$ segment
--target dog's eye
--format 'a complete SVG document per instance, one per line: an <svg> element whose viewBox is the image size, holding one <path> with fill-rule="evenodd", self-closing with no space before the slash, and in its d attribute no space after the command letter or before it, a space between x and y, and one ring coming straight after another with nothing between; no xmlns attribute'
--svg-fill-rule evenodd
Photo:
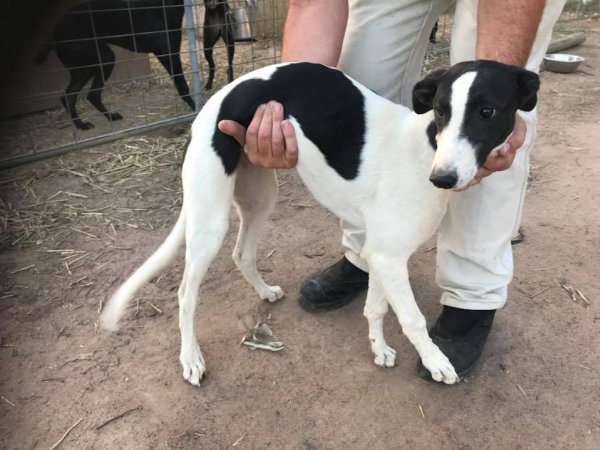
<svg viewBox="0 0 600 450"><path fill-rule="evenodd" d="M480 117L483 119L490 119L495 116L496 111L495 109L487 107L485 107L480 110Z"/></svg>
<svg viewBox="0 0 600 450"><path fill-rule="evenodd" d="M439 107L437 107L436 109L435 107L435 112L436 116L440 118L444 117L445 113L443 109Z"/></svg>

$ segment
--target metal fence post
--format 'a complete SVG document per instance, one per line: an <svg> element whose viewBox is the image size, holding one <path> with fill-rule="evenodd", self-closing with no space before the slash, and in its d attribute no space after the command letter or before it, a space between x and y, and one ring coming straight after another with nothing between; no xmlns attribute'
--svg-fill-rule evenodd
<svg viewBox="0 0 600 450"><path fill-rule="evenodd" d="M192 78L193 97L196 107L196 111L200 110L202 105L201 104L202 97L201 96L201 75L198 63L195 28L194 19L193 0L184 0L185 16L186 29L188 40L188 45L190 57L191 72Z"/></svg>

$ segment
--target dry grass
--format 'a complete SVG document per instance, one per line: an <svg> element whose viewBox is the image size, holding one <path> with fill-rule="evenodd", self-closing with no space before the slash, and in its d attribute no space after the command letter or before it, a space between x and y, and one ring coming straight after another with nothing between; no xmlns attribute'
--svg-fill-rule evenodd
<svg viewBox="0 0 600 450"><path fill-rule="evenodd" d="M83 152L77 157L68 157L50 160L34 170L25 172L16 178L0 179L0 231L0 249L21 246L46 244L54 246L60 245L71 235L78 234L91 239L114 238L116 231L125 227L152 229L165 223L165 214L154 214L158 211L178 207L181 199L178 177L186 136L171 139L146 137L139 137L123 140L115 144ZM156 195L158 202L147 208L135 208L135 199L147 195ZM155 186L152 175L170 169L169 185ZM162 194L167 193L170 201L165 204ZM101 148L110 148L109 152L103 152Z"/></svg>

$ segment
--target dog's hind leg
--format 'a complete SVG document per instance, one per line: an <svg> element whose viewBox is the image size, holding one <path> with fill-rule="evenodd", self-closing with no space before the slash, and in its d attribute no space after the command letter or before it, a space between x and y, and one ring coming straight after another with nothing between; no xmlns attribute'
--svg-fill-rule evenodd
<svg viewBox="0 0 600 450"><path fill-rule="evenodd" d="M452 364L439 348L435 345L428 334L425 319L419 309L410 286L407 267L408 257L403 258L396 255L392 256L388 253L384 254L380 253L370 255L368 259L370 278L374 278L381 286L385 295L397 316L404 333L420 355L424 366L430 371L434 380L448 384L457 383L459 379Z"/></svg>
<svg viewBox="0 0 600 450"><path fill-rule="evenodd" d="M205 89L208 90L212 89L215 73L215 63L213 57L213 48L220 36L219 27L217 24L206 23L210 16L206 15L205 18L205 24L203 30L203 52L209 67L209 72L208 79L205 85Z"/></svg>
<svg viewBox="0 0 600 450"><path fill-rule="evenodd" d="M81 121L76 108L77 97L84 86L93 76L94 67L86 67L84 68L73 68L69 69L70 75L70 80L64 94L61 98L61 102L69 114L76 128L83 130L87 130L94 127L93 123Z"/></svg>
<svg viewBox="0 0 600 450"><path fill-rule="evenodd" d="M90 103L110 121L116 121L124 118L117 112L109 112L102 101L102 91L106 82L109 78L113 70L115 63L115 55L111 48L105 44L98 44L98 48L101 64L99 67L94 69L94 77L87 98Z"/></svg>
<svg viewBox="0 0 600 450"><path fill-rule="evenodd" d="M266 284L258 272L256 264L258 243L268 217L272 211L277 197L278 191L277 181L274 170L261 168L250 164L245 157L242 157L238 169L235 186L234 203L240 217L240 225L238 237L233 253L233 260L245 278L254 288L262 299L274 302L283 297L283 290L278 286L273 286Z"/></svg>
<svg viewBox="0 0 600 450"><path fill-rule="evenodd" d="M388 302L380 288L373 278L370 278L368 291L363 315L367 318L369 327L369 338L371 345L371 349L375 356L374 363L381 367L392 367L395 365L396 351L386 343L383 331L383 320L388 310Z"/></svg>
<svg viewBox="0 0 600 450"><path fill-rule="evenodd" d="M179 52L178 48L169 53L168 49L166 54L155 54L157 58L164 68L170 74L179 95L186 104L193 110L195 110L195 102L191 97L189 91L189 87L183 73L183 69Z"/></svg>
<svg viewBox="0 0 600 450"><path fill-rule="evenodd" d="M215 73L215 64L213 56L213 47L208 48L204 47L204 55L209 67L209 72L208 79L205 85L205 89L208 90L212 89Z"/></svg>
<svg viewBox="0 0 600 450"><path fill-rule="evenodd" d="M222 33L223 39L226 45L227 51L228 66L227 69L228 82L233 82L233 60L235 52L235 45L231 25L228 21L223 27Z"/></svg>
<svg viewBox="0 0 600 450"><path fill-rule="evenodd" d="M183 169L184 204L186 216L186 230L185 237L186 243L184 276L178 292L179 302L179 323L181 335L181 344L180 361L182 365L184 379L194 385L199 385L205 370L205 362L198 344L194 327L194 316L197 304L197 298L200 284L212 261L220 248L228 227L228 222L232 199L235 176L225 174L220 160L213 154L189 154L195 150L193 139Z"/></svg>

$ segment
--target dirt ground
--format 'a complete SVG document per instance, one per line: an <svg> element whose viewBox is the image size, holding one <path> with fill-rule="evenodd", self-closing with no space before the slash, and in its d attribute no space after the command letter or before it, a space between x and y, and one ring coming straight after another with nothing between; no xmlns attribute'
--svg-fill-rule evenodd
<svg viewBox="0 0 600 450"><path fill-rule="evenodd" d="M599 157L594 157L600 137L600 22L584 21L575 24L588 31L587 42L572 51L587 59L573 75L543 72L538 143L532 162L531 182L522 225L524 241L514 247L516 268L507 306L499 313L483 359L473 376L452 387L425 382L415 375L416 352L400 332L392 313L384 322L388 341L398 352L398 367L383 370L373 364L362 309L364 297L337 311L318 315L304 312L296 302L296 291L305 276L341 257L339 222L308 195L293 172L280 172L281 196L262 247L259 266L268 281L281 285L288 296L277 304L262 303L236 270L230 258L236 222L202 286L196 324L209 371L200 389L185 383L180 374L176 292L181 275L182 258L144 289L129 310L119 332L111 335L97 329L98 311L111 292L165 237L179 210L179 159L188 128L181 127L72 154L0 173L2 236L0 243L0 447L8 449L50 448L68 432L59 447L66 449L358 449L595 449L600 447L600 286L597 275L600 258ZM430 324L439 313L438 290L434 282L435 255L433 241L414 256L410 265L413 290ZM286 348L280 352L251 351L239 343L250 325L265 318ZM581 292L573 298L562 286Z"/></svg>

